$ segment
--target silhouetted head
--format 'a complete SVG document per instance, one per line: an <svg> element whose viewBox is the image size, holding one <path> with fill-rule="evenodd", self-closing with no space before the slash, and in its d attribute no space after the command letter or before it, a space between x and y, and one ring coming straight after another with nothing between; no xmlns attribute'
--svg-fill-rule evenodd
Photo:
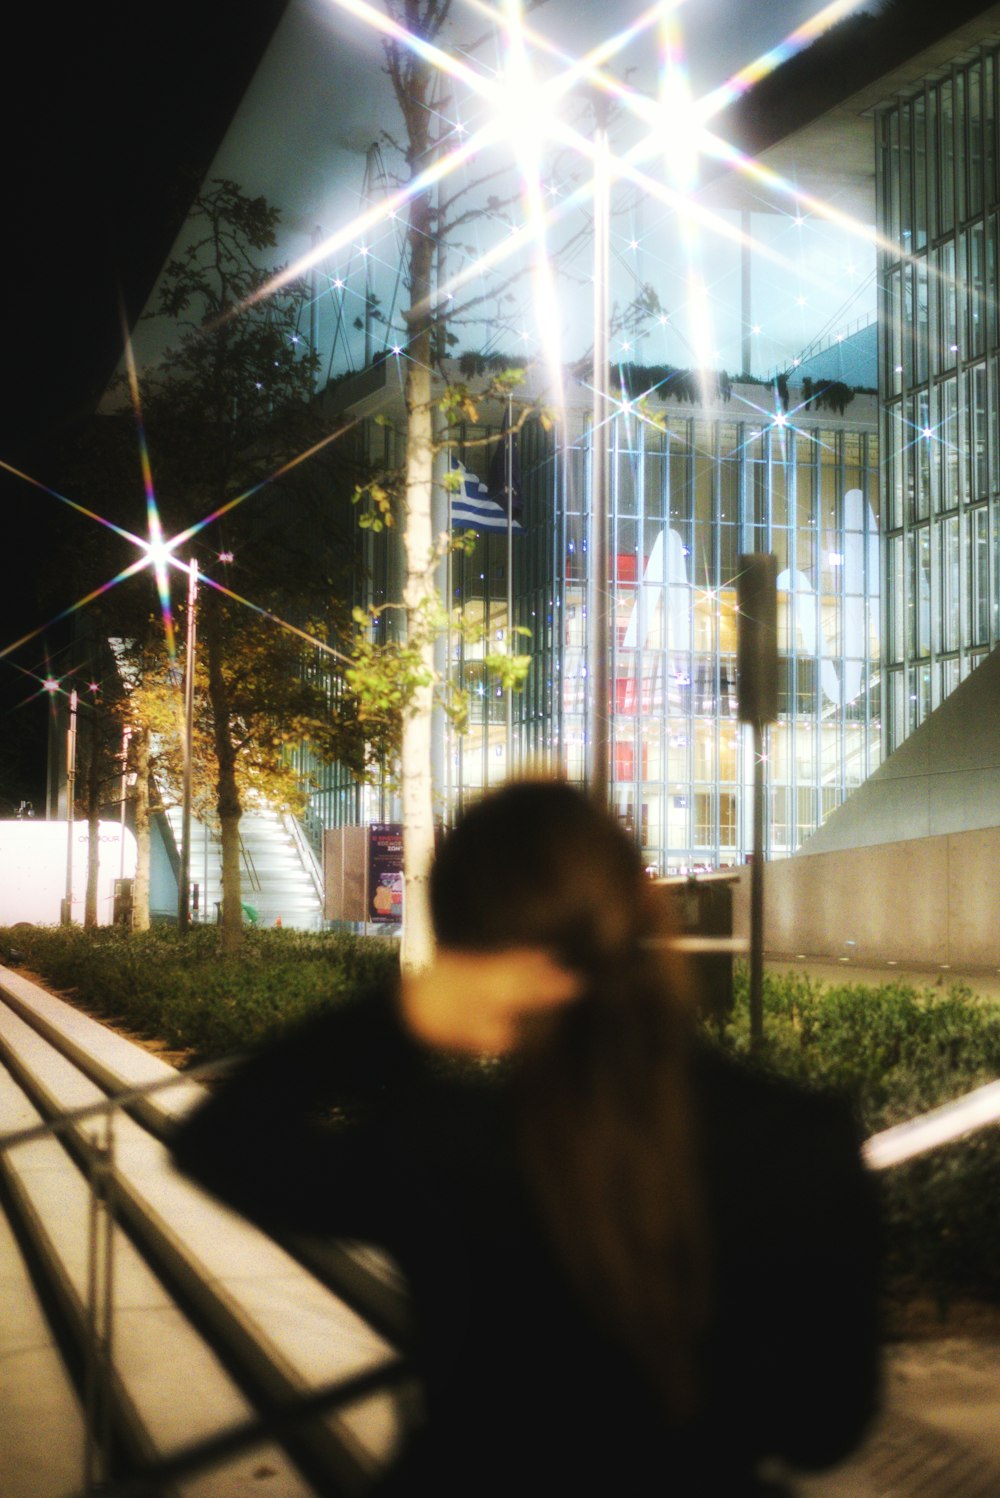
<svg viewBox="0 0 1000 1498"><path fill-rule="evenodd" d="M650 889L633 842L608 814L578 790L557 781L527 781L508 785L471 806L441 843L431 874L430 897L434 929L441 944L450 948L496 950L514 946L538 946L547 949L568 966L594 975L633 954L651 926Z"/></svg>

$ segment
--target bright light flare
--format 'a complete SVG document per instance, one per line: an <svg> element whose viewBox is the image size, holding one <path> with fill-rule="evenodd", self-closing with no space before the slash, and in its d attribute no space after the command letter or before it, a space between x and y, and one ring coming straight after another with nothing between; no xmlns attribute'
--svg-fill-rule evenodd
<svg viewBox="0 0 1000 1498"><path fill-rule="evenodd" d="M655 129L659 133L661 150L668 177L678 191L689 194L697 185L701 122L694 106L688 73L684 63L682 34L676 14L669 13L661 21L661 58L659 92L659 109Z"/></svg>
<svg viewBox="0 0 1000 1498"><path fill-rule="evenodd" d="M548 209L542 174L542 152L553 129L552 96L535 78L525 41L521 0L503 0L503 12L508 32L501 86L496 90L493 100L495 122L510 145L519 169L526 230L534 245L533 283L535 320L539 326L549 380L558 400L561 395L563 366L558 314L558 295L547 246Z"/></svg>
<svg viewBox="0 0 1000 1498"><path fill-rule="evenodd" d="M365 0L331 0L388 38L409 48L483 100L491 112L488 122L430 165L412 181L318 244L256 294L257 301L345 246L367 238L382 221L395 219L413 196L430 189L489 147L512 141L525 185L526 224L451 283L451 288L532 243L536 251L536 288L540 305L554 315L553 277L544 245L556 215L545 213L537 161L545 136L571 144L585 159L594 160L593 143L558 120L557 105L584 80L602 90L648 126L649 135L615 162L615 174L649 192L692 224L698 222L731 239L743 237L720 217L694 204L688 195L696 176L698 152L706 152L772 189L783 191L818 215L871 243L872 231L826 203L808 196L704 129L704 122L858 6L858 0L834 0L783 41L700 101L693 101L684 71L678 31L669 18L674 5L658 0L638 17L578 60L568 59L556 47L525 26L519 0L505 0L501 14L481 0L467 2L498 24L508 39L508 64L521 96L501 79L492 79L404 29ZM123 537L142 550L135 562L44 624L0 651L1 658L147 566L154 568L167 637L173 650L168 578L170 566L181 566L173 552L215 520L341 434L337 431L169 541L163 537L144 434L130 342L126 337L126 358L140 438L140 455L147 506L148 539L142 539L0 461L1 466ZM663 85L658 103L637 94L601 71L608 61L656 23L665 37ZM562 72L540 84L533 79L527 44L561 61ZM637 168L654 151L665 159L670 183L659 183ZM592 196L592 182L560 202L556 213L564 213ZM676 135L669 153L663 150L664 121L676 123ZM527 137L524 89L531 89L533 137ZM784 258L756 243L753 248L781 265ZM558 341L545 332L546 350L555 350Z"/></svg>
<svg viewBox="0 0 1000 1498"><path fill-rule="evenodd" d="M238 603L287 632L306 642L310 647L331 657L343 664L351 664L350 658L330 645L271 611L254 603L217 580L203 573L199 573L198 580L201 585L209 587L234 602Z"/></svg>
<svg viewBox="0 0 1000 1498"><path fill-rule="evenodd" d="M413 181L311 249L255 294L254 301L266 297L293 277L298 277L346 243L365 236L380 220L393 217L411 197L425 191L475 157L481 149L501 143L504 127L513 124L515 136L521 131L519 116L511 120L510 97L498 83L406 29L365 0L330 0L396 44L406 46L488 103L492 115L484 126L424 170ZM593 159L592 143L559 120L554 106L583 80L606 93L648 126L651 135L619 159L617 175L634 175L620 168L633 166L656 150L661 137L661 107L602 72L603 65L655 23L663 24L677 5L658 0L635 20L577 60L571 60L544 37L524 26L518 9L509 12L517 18L516 31L522 41L562 62L564 70L537 90L533 105L537 118L549 118L553 136L573 146L583 157ZM704 121L855 8L859 0L835 0L783 42L734 76L729 92L719 90L685 110L683 155L690 164L698 119ZM464 270L450 285L462 284L520 248L533 234L523 230ZM702 133L697 147L742 168L753 165L733 148ZM822 204L825 217L870 240L869 230ZM503 29L509 17L480 0L469 0L471 6ZM685 195L676 188L667 193L656 183L657 195L675 209L683 204ZM573 206L592 195L590 186L573 195ZM717 215L708 215L717 231L723 232ZM689 175L690 165L678 168ZM776 185L782 180L771 174Z"/></svg>
<svg viewBox="0 0 1000 1498"><path fill-rule="evenodd" d="M144 554L110 579L53 616L47 621L24 634L0 650L0 659L4 658L80 610L106 593L113 587L146 569L149 565L149 556ZM146 542L136 541L146 553Z"/></svg>
<svg viewBox="0 0 1000 1498"><path fill-rule="evenodd" d="M111 578L47 620L0 649L0 661L102 596L115 586L150 567L161 568L165 579L169 566L186 572L185 564L174 554L179 547L195 536L208 525L339 438L355 424L355 420L346 422L300 454L287 461L274 473L169 540L164 540L161 527L155 539L149 540L136 536L76 502L70 500L0 459L0 467L110 529L137 547L141 555ZM233 595L239 602L247 602Z"/></svg>
<svg viewBox="0 0 1000 1498"><path fill-rule="evenodd" d="M132 533L83 505L73 500L16 467L0 459L0 469L19 479L60 502L69 508L100 524L117 535L133 544L142 545L142 540Z"/></svg>
<svg viewBox="0 0 1000 1498"><path fill-rule="evenodd" d="M792 57L812 44L819 36L865 4L865 0L833 0L793 31L781 42L733 74L729 80L712 91L703 99L702 108L706 117L720 112Z"/></svg>
<svg viewBox="0 0 1000 1498"><path fill-rule="evenodd" d="M121 319L124 337L124 350L128 382L140 453L140 461L147 514L149 541L147 545L148 560L154 572L170 662L176 660L176 642L171 603L168 575L168 568L171 561L170 550L164 542L161 521L157 505L142 413L141 398L130 332L122 309Z"/></svg>

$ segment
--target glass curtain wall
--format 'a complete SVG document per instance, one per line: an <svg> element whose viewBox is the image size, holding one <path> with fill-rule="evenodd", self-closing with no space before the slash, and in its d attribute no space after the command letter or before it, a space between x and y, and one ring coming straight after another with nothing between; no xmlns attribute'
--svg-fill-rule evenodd
<svg viewBox="0 0 1000 1498"><path fill-rule="evenodd" d="M742 863L752 845L750 740L736 720L736 572L740 552L765 549L778 554L780 718L769 735L770 853L791 853L878 763L880 738L878 489L874 407L866 400L866 413L854 424L809 416L783 426L690 408L668 411L662 429L624 413L610 427L613 621L611 660L613 802L623 823L636 835L649 869L670 873ZM587 631L590 440L587 416L576 412L576 439L564 445L529 422L518 440L527 530L514 538L514 622L531 629L532 666L525 690L513 698L510 736L503 694L468 652L455 663L474 699L469 729L452 750L456 802L506 778L508 752L514 767L560 768L574 781L584 780L587 725ZM488 536L457 567L453 597L482 610L493 640L503 640L506 627L505 537Z"/></svg>
<svg viewBox="0 0 1000 1498"><path fill-rule="evenodd" d="M999 641L998 586L1000 579L1000 425L1000 343L997 312L998 216L997 110L998 54L994 46L923 83L911 98L886 108L879 117L878 190L882 347L880 382L885 395L882 433L886 475L886 634L883 646L887 751L898 746Z"/></svg>
<svg viewBox="0 0 1000 1498"><path fill-rule="evenodd" d="M874 402L857 395L851 421L825 412L796 415L780 425L737 398L715 411L670 401L660 426L620 413L609 427L613 636L611 643L612 799L623 824L633 832L651 871L675 873L741 863L752 847L751 804L753 773L750 737L736 719L736 575L741 551L774 551L778 556L779 722L770 730L768 848L771 855L790 854L878 763L880 742L879 637L879 516ZM470 551L453 554L449 580L451 601L477 623L491 649L507 645L509 620L531 632L515 645L533 656L525 688L509 697L485 666L485 643L447 642L454 681L469 694L466 732L447 732L438 793L443 820L488 788L527 770L556 771L583 782L587 740L590 435L588 411L575 409L562 433L529 419L517 437L525 527L509 540L503 532L481 534ZM335 769L320 771L312 808L324 824L394 819L391 796L354 789ZM364 533L363 572L375 601L398 595L398 538ZM459 454L471 472L485 471L500 422L465 430Z"/></svg>
<svg viewBox="0 0 1000 1498"><path fill-rule="evenodd" d="M363 785L343 765L319 761L307 742L299 742L287 751L308 797L300 823L318 858L322 859L323 831L328 828L398 820L398 801L385 777ZM355 593L352 601L364 607L379 607L399 599L402 591L402 561L398 545L387 545L385 539L358 524L358 507L353 504L341 470L329 479L330 523L346 538ZM347 467L389 469L399 464L398 438L390 428L364 421L347 433L341 443ZM318 652L306 662L309 675L325 686L332 707L340 687L336 674L331 672L328 655ZM384 642L401 628L398 612L386 609L375 626Z"/></svg>

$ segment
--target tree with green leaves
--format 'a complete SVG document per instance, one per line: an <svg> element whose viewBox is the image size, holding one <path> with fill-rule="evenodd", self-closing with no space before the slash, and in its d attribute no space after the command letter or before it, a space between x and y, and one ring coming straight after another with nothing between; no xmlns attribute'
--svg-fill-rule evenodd
<svg viewBox="0 0 1000 1498"><path fill-rule="evenodd" d="M330 503L331 479L294 484L297 461L325 446L330 434L319 427L314 392L317 359L299 332L308 288L296 279L277 284L280 268L266 262L275 242L279 211L225 179L207 185L192 206L188 245L165 267L156 310L181 337L139 383L150 463L166 537L197 526L177 559L193 555L199 567L199 743L211 747L214 807L222 844L222 941L228 951L238 947L241 935L239 822L244 808L256 801L288 809L300 806L301 792L287 759L290 744L308 740L321 758L335 758L360 774L372 752L349 691L331 691L328 675L313 670L316 650L337 663L338 595L343 598L349 558Z"/></svg>

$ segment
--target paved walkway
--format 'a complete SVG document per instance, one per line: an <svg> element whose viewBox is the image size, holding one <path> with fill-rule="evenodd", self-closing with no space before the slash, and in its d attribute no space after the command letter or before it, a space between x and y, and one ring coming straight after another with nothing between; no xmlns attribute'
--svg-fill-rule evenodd
<svg viewBox="0 0 1000 1498"><path fill-rule="evenodd" d="M965 984L977 994L1000 1001L1000 970L984 969L969 970L947 966L912 966L895 963L885 963L877 966L857 964L849 960L825 960L811 957L801 958L783 956L765 959L765 969L776 973L804 972L817 981L829 984L849 983L878 985L894 981L906 982L917 988L947 988L953 983Z"/></svg>
<svg viewBox="0 0 1000 1498"><path fill-rule="evenodd" d="M997 1498L1000 1493L1000 1336L989 1340L957 1336L897 1345L888 1350L885 1407L864 1449L851 1461L831 1473L799 1482L800 1498Z"/></svg>

